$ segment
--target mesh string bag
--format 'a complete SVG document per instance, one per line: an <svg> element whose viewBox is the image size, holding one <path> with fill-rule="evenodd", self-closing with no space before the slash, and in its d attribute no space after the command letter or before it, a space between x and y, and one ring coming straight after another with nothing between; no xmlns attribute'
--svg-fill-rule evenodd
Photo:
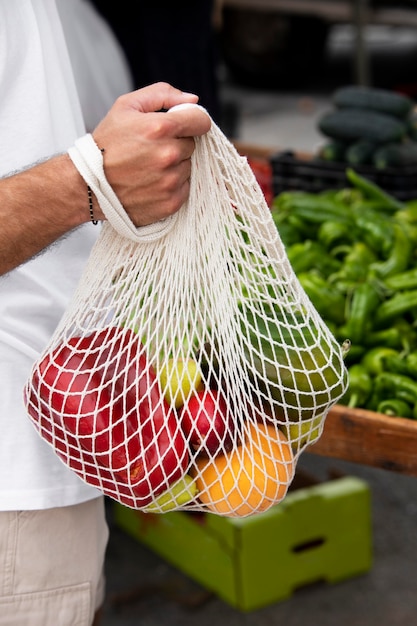
<svg viewBox="0 0 417 626"><path fill-rule="evenodd" d="M85 481L130 508L161 513L170 510L208 511L219 515L243 517L263 511L285 498L301 453L321 436L327 413L346 390L347 380L343 351L306 296L292 268L262 192L249 165L213 122L210 132L197 140L192 160L191 190L187 203L171 219L143 229L128 228L109 211L72 300L50 342L34 366L23 393L29 417L42 438L48 442L62 461Z"/></svg>

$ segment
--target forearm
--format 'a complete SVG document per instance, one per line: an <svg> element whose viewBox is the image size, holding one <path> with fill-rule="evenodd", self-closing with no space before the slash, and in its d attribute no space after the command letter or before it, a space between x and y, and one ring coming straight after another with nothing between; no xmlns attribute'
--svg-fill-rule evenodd
<svg viewBox="0 0 417 626"><path fill-rule="evenodd" d="M4 274L37 254L65 234L89 220L87 189L86 185L67 154L63 154L14 175L0 180L0 274Z"/></svg>
<svg viewBox="0 0 417 626"><path fill-rule="evenodd" d="M178 104L194 104L198 98L192 94L185 94L164 83L159 83L119 98L93 133L94 140L104 153L104 175L133 224L137 227L144 226L168 217L180 208L188 197L191 171L191 156L195 147L194 138L207 132L212 122L205 112L196 107L169 112L170 108ZM90 220L89 203L86 183L67 152L14 175L0 180L0 275L4 274L36 255L65 234ZM93 211L95 219L104 220L105 216L93 194ZM169 113L160 113L161 109L167 109Z"/></svg>

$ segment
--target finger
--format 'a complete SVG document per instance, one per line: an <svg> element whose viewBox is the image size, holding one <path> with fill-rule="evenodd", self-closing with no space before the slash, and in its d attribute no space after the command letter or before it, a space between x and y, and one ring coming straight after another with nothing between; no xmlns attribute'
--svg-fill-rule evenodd
<svg viewBox="0 0 417 626"><path fill-rule="evenodd" d="M191 179L187 178L181 187L179 197L179 208L188 200L190 193L190 180Z"/></svg>
<svg viewBox="0 0 417 626"><path fill-rule="evenodd" d="M187 161L185 160L190 160L195 148L195 140L191 137L183 137L177 139L178 144L179 148L178 155L178 162Z"/></svg>
<svg viewBox="0 0 417 626"><path fill-rule="evenodd" d="M181 181L180 185L187 181L189 182L191 176L192 166L191 159L187 159L183 161L182 161L180 165L178 166L180 171L179 180Z"/></svg>
<svg viewBox="0 0 417 626"><path fill-rule="evenodd" d="M167 83L161 82L137 90L127 95L130 106L141 112L153 112L165 109L169 109L178 104L185 103L197 103L199 99L197 95L181 91Z"/></svg>
<svg viewBox="0 0 417 626"><path fill-rule="evenodd" d="M168 197L177 192L182 186L185 183L190 180L192 166L191 163L191 159L187 159L182 161L176 165L170 168L169 172L166 173L165 177L164 192L166 195Z"/></svg>

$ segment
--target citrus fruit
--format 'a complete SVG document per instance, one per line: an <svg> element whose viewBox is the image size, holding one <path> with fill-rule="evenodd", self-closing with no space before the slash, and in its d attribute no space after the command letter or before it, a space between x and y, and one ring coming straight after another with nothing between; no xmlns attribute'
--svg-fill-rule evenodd
<svg viewBox="0 0 417 626"><path fill-rule="evenodd" d="M197 457L195 477L200 500L212 512L233 517L241 517L263 511L284 498L295 471L295 464L292 449L284 434L271 424L253 423L247 425L247 433L241 444L236 446L229 452L219 454L212 458Z"/></svg>

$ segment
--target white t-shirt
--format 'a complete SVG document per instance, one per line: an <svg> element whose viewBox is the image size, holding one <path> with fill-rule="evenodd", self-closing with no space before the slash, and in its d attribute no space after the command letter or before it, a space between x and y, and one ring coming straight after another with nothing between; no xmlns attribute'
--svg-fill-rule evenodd
<svg viewBox="0 0 417 626"><path fill-rule="evenodd" d="M107 112L117 96L133 89L133 81L123 51L106 22L89 2L85 0L57 0L58 9L62 22L72 65L76 78L76 82L85 124L88 131L92 131L98 122Z"/></svg>
<svg viewBox="0 0 417 626"><path fill-rule="evenodd" d="M23 401L23 390L33 363L47 343L63 313L76 286L92 245L99 231L99 227L87 224L58 242L41 254L0 279L0 510L39 509L74 504L97 496L99 492L86 484L65 466L38 434L27 416ZM0 177L54 154L66 151L85 130L83 114L55 0L0 0L0 149ZM65 31L69 42L71 32L77 31L77 36L82 40L84 26L91 26L94 20L92 13L86 23L76 24L77 10L86 11L84 0L58 0L72 5L73 11L65 10ZM102 97L95 92L93 83L89 83L89 97L99 99L92 107L104 114ZM98 58L85 65L86 71L102 77L103 71ZM130 90L129 76L125 73L126 82L119 80L120 93ZM116 45L102 26L101 34L109 39L109 46ZM56 211L59 211L60 189L56 189ZM105 106L109 107L110 89L106 93ZM85 77L78 74L77 83L82 84ZM88 102L88 98L81 92L81 101ZM114 92L112 100L119 94Z"/></svg>

